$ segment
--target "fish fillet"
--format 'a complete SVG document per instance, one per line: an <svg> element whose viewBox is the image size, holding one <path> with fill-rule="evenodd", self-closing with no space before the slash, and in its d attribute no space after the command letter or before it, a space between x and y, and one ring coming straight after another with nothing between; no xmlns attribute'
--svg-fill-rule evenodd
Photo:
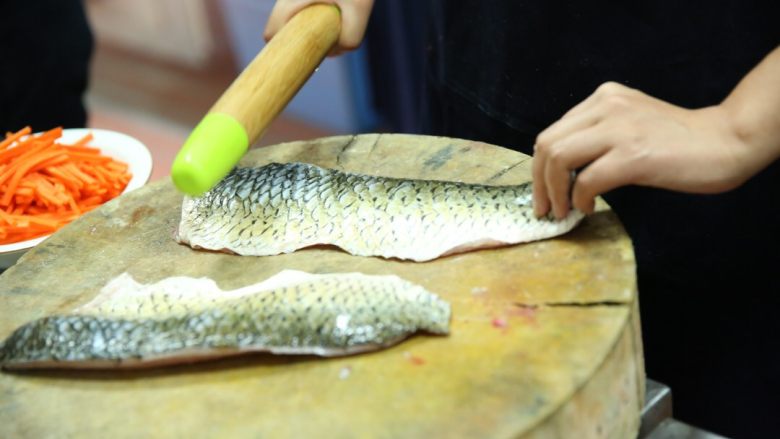
<svg viewBox="0 0 780 439"><path fill-rule="evenodd" d="M95 299L67 315L50 316L25 324L13 332L0 346L0 364L5 368L102 368L147 367L231 355L251 351L264 351L283 354L345 355L387 347L418 331L440 334L449 333L450 305L424 288L392 275L373 276L356 273L316 275L292 270L285 270L266 281L231 291L222 291L213 280L205 278L172 277L153 284L139 284L126 272L109 282Z"/></svg>
<svg viewBox="0 0 780 439"><path fill-rule="evenodd" d="M347 173L302 163L272 164L263 167L235 169L213 189L199 197L185 197L176 240L192 247L255 256L283 254L314 245L334 245L354 255L428 261L444 255L473 249L545 239L566 233L578 224L584 214L575 210L562 220L556 220L550 215L537 219L533 212L531 183L513 186L492 186L441 181L407 180Z"/></svg>

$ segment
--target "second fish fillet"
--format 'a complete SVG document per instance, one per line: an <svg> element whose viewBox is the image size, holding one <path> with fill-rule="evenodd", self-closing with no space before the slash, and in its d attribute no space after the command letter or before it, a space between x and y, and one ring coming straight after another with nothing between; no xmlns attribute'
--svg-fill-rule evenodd
<svg viewBox="0 0 780 439"><path fill-rule="evenodd" d="M418 331L440 334L449 333L450 304L422 287L392 275L377 276L358 273L313 274L293 270L284 270L266 281L234 290L222 291L213 280L205 278L171 277L152 284L140 284L126 273L110 281L93 300L68 314L47 316L18 327L0 346L0 366L10 369L39 368L130 368L192 362L196 360L233 355L244 352L265 351L281 354L345 355L375 350L390 346Z"/></svg>

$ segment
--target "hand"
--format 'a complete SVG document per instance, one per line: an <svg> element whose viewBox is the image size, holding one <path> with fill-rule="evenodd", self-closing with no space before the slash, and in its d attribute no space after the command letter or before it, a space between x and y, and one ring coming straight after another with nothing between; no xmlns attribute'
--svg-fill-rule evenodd
<svg viewBox="0 0 780 439"><path fill-rule="evenodd" d="M605 83L590 96L541 133L536 140L533 168L535 214L539 216L547 214L551 207L556 218L563 218L570 209L569 195L572 171L584 167L575 178L571 198L573 207L587 213L593 212L595 197L617 187L633 184L693 193L718 193L737 187L766 165L767 158L758 156L738 134L727 110L722 106L691 110L678 107L616 83Z"/></svg>
<svg viewBox="0 0 780 439"><path fill-rule="evenodd" d="M340 8L342 19L342 26L339 41L330 55L335 55L358 48L363 39L373 4L373 0L277 0L274 6L265 28L264 37L267 42L298 12L307 6L317 3L326 3L335 4Z"/></svg>

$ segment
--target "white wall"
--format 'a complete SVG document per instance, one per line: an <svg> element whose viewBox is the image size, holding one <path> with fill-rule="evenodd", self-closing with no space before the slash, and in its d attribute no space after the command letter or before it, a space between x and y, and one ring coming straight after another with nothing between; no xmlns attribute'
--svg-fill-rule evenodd
<svg viewBox="0 0 780 439"><path fill-rule="evenodd" d="M92 28L98 37L107 42L136 51L193 67L199 67L208 61L215 47L214 36L210 30L205 0L90 0L87 8Z"/></svg>

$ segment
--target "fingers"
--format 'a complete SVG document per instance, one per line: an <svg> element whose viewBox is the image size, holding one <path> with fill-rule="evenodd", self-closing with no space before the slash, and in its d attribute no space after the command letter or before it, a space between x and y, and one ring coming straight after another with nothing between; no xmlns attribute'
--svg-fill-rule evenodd
<svg viewBox="0 0 780 439"><path fill-rule="evenodd" d="M282 27L298 12L307 6L318 2L315 0L279 0L275 3L266 25L264 33L264 40L268 41L281 30Z"/></svg>
<svg viewBox="0 0 780 439"><path fill-rule="evenodd" d="M550 201L547 195L547 190L544 173L545 166L539 157L539 154L535 154L532 164L533 194L533 202L534 212L537 217L541 217L547 214L550 210L551 206Z"/></svg>
<svg viewBox="0 0 780 439"><path fill-rule="evenodd" d="M535 159L539 164L539 169L534 169L538 173L534 177L536 185L537 178L544 181L544 191L534 195L548 199L540 208L552 208L554 215L558 218L564 218L569 211L570 177L573 171L595 160L599 157L607 153L614 142L611 131L602 124L600 124L575 132L552 145L539 150Z"/></svg>
<svg viewBox="0 0 780 439"><path fill-rule="evenodd" d="M265 28L264 35L265 41L272 39L290 19L301 10L312 4L319 3L337 4L341 12L342 24L339 40L330 55L337 55L343 52L356 49L361 43L364 37L374 0L278 0L274 6Z"/></svg>
<svg viewBox="0 0 780 439"><path fill-rule="evenodd" d="M572 203L575 208L585 213L592 213L595 205L595 197L616 188L634 183L631 168L627 167L619 152L612 150L592 163L578 175L574 185L572 196Z"/></svg>
<svg viewBox="0 0 780 439"><path fill-rule="evenodd" d="M373 0L354 0L350 1L337 1L342 13L342 29L339 41L339 48L342 50L353 50L359 47L364 37L373 4Z"/></svg>
<svg viewBox="0 0 780 439"><path fill-rule="evenodd" d="M580 153L567 151L567 145L572 142L571 136L576 137L579 132L588 129L602 120L598 111L587 110L587 107L594 105L592 100L585 108L575 109L541 133L537 138L535 149L533 169L534 189L534 209L537 216L544 216L552 207L556 216L568 210L567 191L561 189L562 185L568 188L569 182L569 172L588 162L577 165L568 162L572 161L581 162L578 158Z"/></svg>
<svg viewBox="0 0 780 439"><path fill-rule="evenodd" d="M546 173L547 167L547 159L550 147L563 137L575 131L598 123L601 119L593 109L600 99L598 90L571 109L560 119L539 134L534 147L534 159L532 171L534 184L533 190L534 204L534 211L538 218L545 215L550 211L552 205L548 193ZM567 174L565 182L567 185L569 180Z"/></svg>
<svg viewBox="0 0 780 439"><path fill-rule="evenodd" d="M558 218L564 217L570 208L569 199L571 172L597 159L608 152L612 146L617 145L616 131L610 128L626 109L629 100L636 92L629 88L612 82L603 84L590 96L567 112L563 117L539 134L536 141L533 168L534 192L534 209L537 216L544 216L552 209L554 215Z"/></svg>
<svg viewBox="0 0 780 439"><path fill-rule="evenodd" d="M549 196L552 202L553 212L559 219L565 217L569 209L569 199L571 187L570 180L573 171L586 165L607 153L614 141L608 129L600 124L573 134L559 142L552 150L549 158L546 162L545 171Z"/></svg>

